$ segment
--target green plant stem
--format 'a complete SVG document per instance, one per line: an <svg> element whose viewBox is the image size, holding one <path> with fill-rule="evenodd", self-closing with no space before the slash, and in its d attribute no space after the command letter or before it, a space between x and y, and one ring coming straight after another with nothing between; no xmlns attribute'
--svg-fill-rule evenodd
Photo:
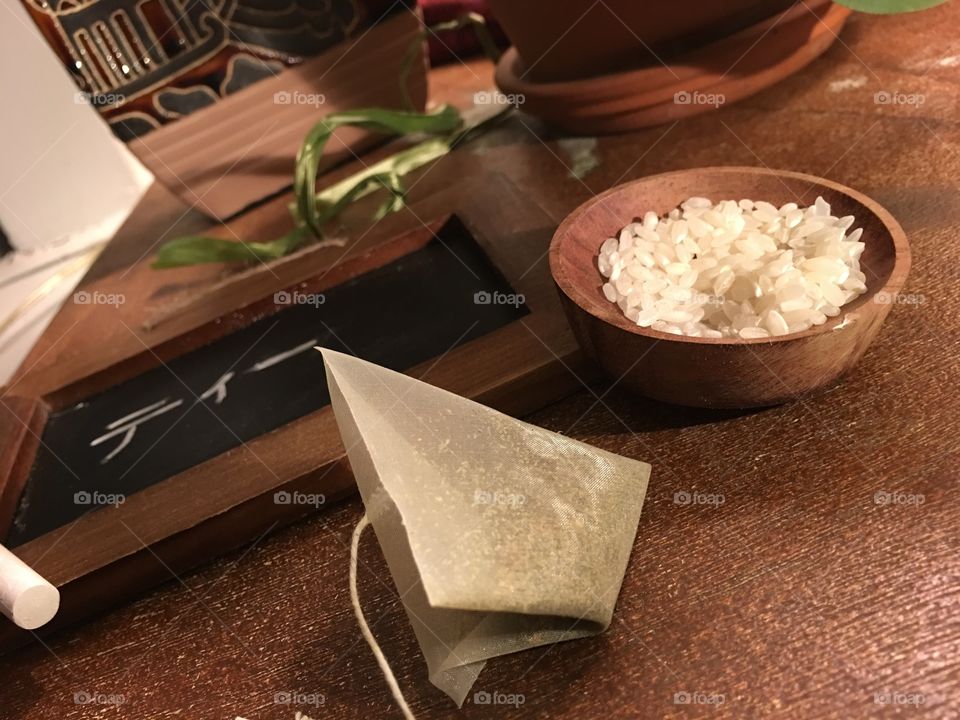
<svg viewBox="0 0 960 720"><path fill-rule="evenodd" d="M493 63L497 63L501 55L500 50L490 32L484 17L477 13L470 12L453 20L439 23L426 27L418 34L416 42L412 43L406 52L401 65L400 86L404 101L404 106L409 110L413 110L415 106L410 96L407 80L423 41L439 32L454 31L468 26L473 29L484 53Z"/></svg>
<svg viewBox="0 0 960 720"><path fill-rule="evenodd" d="M401 177L449 153L453 148L509 113L509 108L464 129L460 112L446 104L432 113L371 108L332 113L313 126L305 138L297 155L294 173L294 203L290 206L295 225L291 231L274 240L263 242L239 242L199 235L180 237L161 246L152 267L169 268L202 263L229 262L265 262L290 254L312 239L323 239L323 226L352 202L380 188L386 188L390 194L374 215L374 222L404 207L406 200ZM435 136L403 150L318 192L316 188L317 173L326 143L337 129L344 126L356 127L388 135L400 136L423 134ZM485 53L496 62L500 52L488 30L484 18L476 13L469 13L461 18L423 29L406 53L401 67L400 80L406 105L412 108L407 86L407 78L424 39L431 33L470 26L474 27Z"/></svg>
<svg viewBox="0 0 960 720"><path fill-rule="evenodd" d="M448 134L459 127L462 122L459 112L451 106L446 105L432 113L425 114L402 112L373 108L341 113L333 113L315 125L307 135L298 153L295 166L294 185L298 216L316 237L322 237L322 203L317 201L316 184L317 171L323 150L333 131L340 127L347 126L357 127L385 134L400 135L423 133L434 135Z"/></svg>

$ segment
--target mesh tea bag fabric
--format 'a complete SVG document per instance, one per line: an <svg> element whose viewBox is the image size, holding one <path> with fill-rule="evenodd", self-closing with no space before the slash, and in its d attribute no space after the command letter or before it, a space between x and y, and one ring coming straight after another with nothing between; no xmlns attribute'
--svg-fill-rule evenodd
<svg viewBox="0 0 960 720"><path fill-rule="evenodd" d="M428 384L344 354L322 348L333 409L366 510L427 663L430 681L461 705L487 659L526 649L598 634L610 624L634 539L650 472L649 464L613 454L518 420Z"/></svg>

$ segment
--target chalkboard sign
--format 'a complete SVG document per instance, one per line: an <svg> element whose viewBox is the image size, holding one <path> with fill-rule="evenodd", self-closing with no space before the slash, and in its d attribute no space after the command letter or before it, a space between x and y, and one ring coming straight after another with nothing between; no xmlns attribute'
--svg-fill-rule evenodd
<svg viewBox="0 0 960 720"><path fill-rule="evenodd" d="M125 308L120 326L116 307L89 305L74 333L97 327L110 343L94 352L84 344L60 367L28 372L0 407L0 534L15 553L60 590L61 606L47 633L134 597L143 590L319 509L354 494L355 485L328 399L322 357L312 345L326 345L414 375L441 388L517 417L579 390L597 374L574 339L549 270L548 249L557 222L509 179L492 172L469 178L453 177L443 189L356 235L342 248L314 245L280 261L196 283L189 299L180 294L183 277L148 273L150 304ZM85 281L82 290L109 292L129 287L131 269L123 267ZM0 653L35 638L0 618ZM275 228L288 220L284 203L275 203L257 223Z"/></svg>
<svg viewBox="0 0 960 720"><path fill-rule="evenodd" d="M423 247L322 293L279 292L273 300L284 308L222 338L73 405L50 413L6 546L15 547L59 527L100 506L121 502L125 497L328 405L329 399L321 355L312 349L319 344L402 371L512 322L529 313L522 300L460 222L453 218ZM204 483L230 483L230 477L211 476ZM198 483L196 494L211 490Z"/></svg>

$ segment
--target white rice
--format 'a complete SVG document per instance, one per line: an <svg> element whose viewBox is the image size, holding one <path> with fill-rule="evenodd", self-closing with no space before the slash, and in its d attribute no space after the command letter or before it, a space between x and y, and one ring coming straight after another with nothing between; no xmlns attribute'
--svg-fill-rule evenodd
<svg viewBox="0 0 960 720"><path fill-rule="evenodd" d="M865 244L860 242L861 228L847 234L854 221L854 216L835 217L821 196L811 207L801 208L790 202L779 208L765 201L725 200L715 204L704 197L691 197L663 218L650 211L602 244L596 263L606 281L601 290L636 325L679 335L718 338L761 338L800 332L839 314L841 307L866 291L866 278L858 263Z"/></svg>

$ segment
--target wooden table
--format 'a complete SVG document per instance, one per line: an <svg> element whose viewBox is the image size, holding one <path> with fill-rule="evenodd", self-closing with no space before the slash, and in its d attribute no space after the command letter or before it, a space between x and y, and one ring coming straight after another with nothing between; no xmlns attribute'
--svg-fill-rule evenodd
<svg viewBox="0 0 960 720"><path fill-rule="evenodd" d="M898 17L855 16L832 48L803 72L751 99L692 120L598 141L558 142L524 116L428 170L414 195L421 197L479 166L507 174L558 219L591 194L624 180L670 169L717 164L761 165L813 173L853 186L883 203L904 225L913 246L913 270L907 288L917 302L899 304L855 373L828 393L749 414L692 411L624 397L616 387L593 386L529 418L536 423L655 466L613 626L599 637L521 653L489 663L474 690L523 695L522 707L464 704L464 717L584 718L713 717L870 718L892 716L956 717L960 709L960 506L955 485L960 453L960 394L957 389L960 150L957 111L960 104L960 5ZM314 718L400 718L351 613L347 587L348 539L362 508L352 499L287 529L278 530L93 622L59 633L0 661L0 718L31 720L96 717L292 719L296 710ZM361 552L360 588L367 615L418 717L456 717L450 701L432 686L375 542L367 537ZM112 270L134 263L175 220L171 237L204 221L156 189L88 278L91 289ZM91 315L67 305L25 363L24 381L38 383L97 351ZM473 62L434 73L434 96L464 99L490 82L490 67ZM140 266L127 277L131 293L202 287L217 277L208 267L153 279ZM723 496L722 505L683 505L684 492ZM599 164L580 178L571 175L572 151ZM122 704L77 704L79 692ZM294 694L299 704L277 704L282 693Z"/></svg>

